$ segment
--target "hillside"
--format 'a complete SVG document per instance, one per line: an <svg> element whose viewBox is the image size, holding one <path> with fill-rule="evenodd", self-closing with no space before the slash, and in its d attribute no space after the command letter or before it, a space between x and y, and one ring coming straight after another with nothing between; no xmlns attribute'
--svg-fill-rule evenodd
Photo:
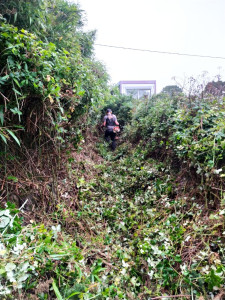
<svg viewBox="0 0 225 300"><path fill-rule="evenodd" d="M26 300L65 299L146 299L151 300L162 299L221 300L225 298L225 225L224 221L225 209L225 108L223 95L206 89L187 95L179 90L173 93L164 92L149 99L136 100L120 94L118 88L108 85L108 75L103 65L95 59L93 52L94 32L84 32L82 12L77 5L61 0L40 0L36 1L14 0L7 3L0 1L0 163L0 298ZM113 153L103 138L104 132L100 124L105 111L109 106L117 116L121 126L117 149Z"/></svg>
<svg viewBox="0 0 225 300"><path fill-rule="evenodd" d="M48 165L42 166L42 174L34 181L36 186L32 188L33 194L38 193L42 184L45 188L46 197L51 197L50 207L45 207L44 199L39 198L40 203L33 203L32 207L27 200L18 215L11 203L8 208L1 211L3 225L10 221L2 232L5 242L1 244L2 258L2 274L5 286L2 290L10 296L11 284L16 294L17 288L22 288L19 299L114 299L159 299L158 295L171 295L186 299L201 299L210 299L212 293L219 295L217 299L222 299L224 278L223 254L224 210L218 203L211 207L206 207L205 200L200 197L192 178L182 170L178 172L167 162L150 157L150 147L140 142L135 146L127 140L121 143L115 153L111 153L96 130L93 137L87 134L79 149L69 148L61 152L56 178L48 173ZM15 188L22 182L22 178L18 178ZM18 216L24 219L22 224Z"/></svg>

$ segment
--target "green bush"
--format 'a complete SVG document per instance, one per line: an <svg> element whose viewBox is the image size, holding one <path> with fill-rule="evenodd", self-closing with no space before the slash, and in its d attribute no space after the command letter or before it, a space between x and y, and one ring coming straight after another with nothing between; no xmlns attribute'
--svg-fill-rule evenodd
<svg viewBox="0 0 225 300"><path fill-rule="evenodd" d="M135 105L135 100L130 96L120 94L119 90L117 86L114 86L111 91L111 95L105 100L104 105L101 109L102 113L101 117L102 119L106 112L107 107L108 109L109 107L116 116L122 128L127 124L131 123L132 117L132 111Z"/></svg>
<svg viewBox="0 0 225 300"><path fill-rule="evenodd" d="M83 59L81 55L80 51L70 53L66 49L58 50L54 43L44 43L36 38L36 36L24 30L20 31L14 26L1 23L0 32L0 49L1 55L0 68L1 72L0 83L0 97L3 101L0 107L0 120L1 124L0 133L2 139L5 143L11 136L18 142L16 135L20 137L23 141L28 143L35 142L35 138L39 144L42 138L57 141L62 141L62 137L67 131L68 123L76 121L78 117L88 111L89 107L93 105L103 98L106 89L107 75L100 77L97 71L101 68L100 64L87 58ZM25 129L25 134L21 133L17 135L17 130Z"/></svg>
<svg viewBox="0 0 225 300"><path fill-rule="evenodd" d="M161 155L167 151L171 156L171 151L175 154L180 161L187 161L189 165L195 167L198 173L206 174L211 173L223 175L225 171L224 167L225 131L225 125L224 121L225 109L223 99L200 99L196 98L190 107L189 99L184 96L171 97L163 95L159 95L154 98L148 103L142 103L137 109L133 116L131 125L127 127L127 133L130 137L132 141L139 139L148 143L148 147L149 153L155 153Z"/></svg>

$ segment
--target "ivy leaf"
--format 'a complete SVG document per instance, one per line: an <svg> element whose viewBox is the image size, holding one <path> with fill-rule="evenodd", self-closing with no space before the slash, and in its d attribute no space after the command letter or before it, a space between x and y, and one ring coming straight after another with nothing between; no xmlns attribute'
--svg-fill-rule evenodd
<svg viewBox="0 0 225 300"><path fill-rule="evenodd" d="M5 267L6 272L10 272L14 270L16 267L17 266L13 263L7 263Z"/></svg>
<svg viewBox="0 0 225 300"><path fill-rule="evenodd" d="M220 286L223 281L223 279L216 275L214 271L215 270L211 270L209 274L207 276L206 281L208 284L209 289L212 290L214 286L220 287Z"/></svg>
<svg viewBox="0 0 225 300"><path fill-rule="evenodd" d="M1 216L0 221L0 230L2 227L2 229L6 227L10 222L10 218L6 216Z"/></svg>

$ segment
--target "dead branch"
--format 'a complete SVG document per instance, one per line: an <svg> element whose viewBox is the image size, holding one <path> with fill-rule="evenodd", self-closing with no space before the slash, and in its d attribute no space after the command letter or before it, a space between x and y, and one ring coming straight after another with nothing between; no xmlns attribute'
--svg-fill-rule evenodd
<svg viewBox="0 0 225 300"><path fill-rule="evenodd" d="M6 113L7 109L6 101L10 102L10 100L4 95L0 92L0 95L3 97L5 106L5 111Z"/></svg>
<svg viewBox="0 0 225 300"><path fill-rule="evenodd" d="M169 295L171 296L162 296L151 298L151 300L161 299L166 298L171 298L186 297L192 297L189 295L171 295L173 296Z"/></svg>

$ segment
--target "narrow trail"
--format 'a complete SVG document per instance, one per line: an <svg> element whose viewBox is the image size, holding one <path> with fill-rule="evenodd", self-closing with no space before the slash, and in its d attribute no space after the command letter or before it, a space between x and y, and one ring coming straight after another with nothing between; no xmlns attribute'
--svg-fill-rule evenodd
<svg viewBox="0 0 225 300"><path fill-rule="evenodd" d="M161 299L165 296L177 299L209 300L213 292L221 300L224 294L218 287L222 285L224 278L222 264L222 246L218 237L224 229L224 216L213 212L209 215L186 188L182 190L173 171L169 165L151 158L143 145L133 145L122 141L115 152L108 151L107 146L101 138L88 136L77 150L71 146L62 151L54 185L50 186L49 181L44 184L55 188L57 193L51 195L52 206L45 212L46 207L37 207L36 211L21 211L25 221L21 230L17 221L14 229L17 238L11 242L11 249L22 249L16 257L10 251L2 258L6 265L12 261L16 280L39 277L39 281L34 291L28 287L31 298L24 293L19 299L25 300L32 299L37 300L39 293L46 293L45 299L55 299L53 289L58 299L103 299L146 300ZM10 280L12 273L6 273ZM26 269L23 262L26 261Z"/></svg>
<svg viewBox="0 0 225 300"><path fill-rule="evenodd" d="M99 154L86 151L88 157L92 156L92 160L85 161L83 176L79 176L77 186L78 192L76 212L78 228L77 237L78 244L84 249L86 259L91 266L98 259L104 271L101 275L103 285L113 285L115 290L127 293L127 299L150 299L147 295L156 295L160 294L181 295L183 299L189 299L190 294L181 292L185 290L190 293L191 286L199 286L197 269L194 270L196 278L188 270L195 260L204 261L204 255L212 258L214 254L207 245L209 241L214 221L205 216L209 227L204 231L206 238L202 239L202 212L199 205L193 200L188 203L183 195L177 195L177 186L169 168L162 163L149 158L145 159L143 150L137 147L132 149L132 145L122 144L115 153L107 152L104 144L98 143ZM84 152L80 157L80 162L84 163ZM204 294L204 286L198 290ZM179 284L185 279L182 289ZM78 162L77 154L74 154Z"/></svg>

